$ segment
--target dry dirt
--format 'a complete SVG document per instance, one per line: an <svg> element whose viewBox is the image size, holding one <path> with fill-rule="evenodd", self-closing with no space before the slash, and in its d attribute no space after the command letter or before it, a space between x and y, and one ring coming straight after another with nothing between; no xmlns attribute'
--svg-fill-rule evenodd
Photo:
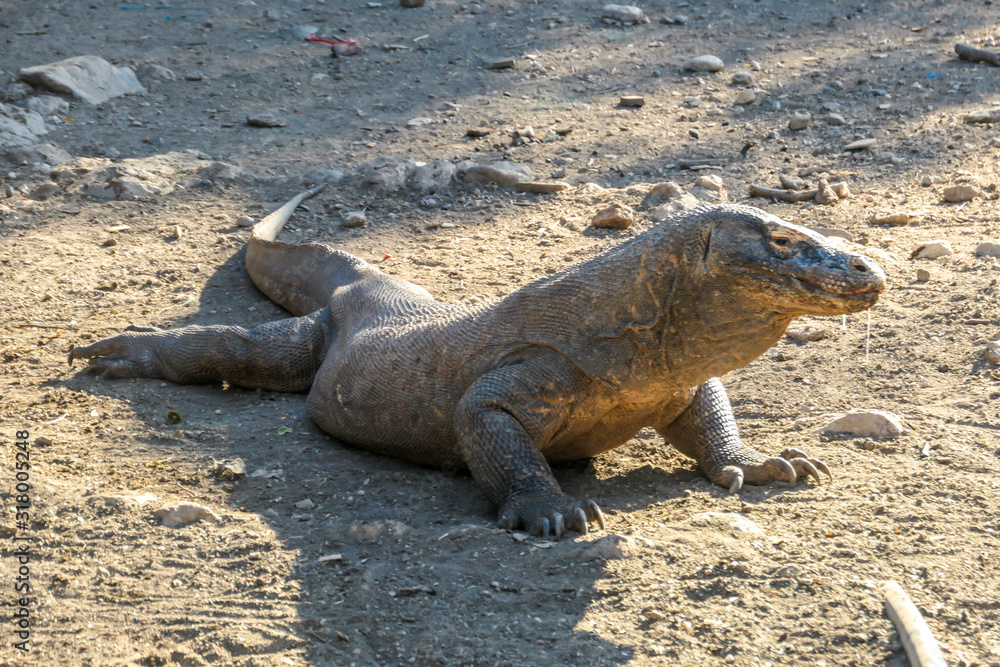
<svg viewBox="0 0 1000 667"><path fill-rule="evenodd" d="M7 665L706 665L903 665L907 659L883 607L883 580L898 580L924 611L950 665L1000 665L1000 436L1000 373L981 353L1000 331L999 260L974 256L976 244L1000 235L997 125L964 124L962 116L1000 103L1000 69L955 60L956 42L997 47L1000 3L978 0L874 2L646 2L651 23L627 28L600 22L601 2L430 1L421 9L401 9L394 1L207 2L175 8L124 9L119 3L0 0L0 64L6 82L18 68L90 53L133 68L152 62L176 71L178 81L144 81L150 93L92 107L78 102L47 137L75 156L135 158L192 148L246 170L236 181L209 181L144 201L102 201L67 192L36 202L22 194L48 178L21 165L1 165L15 196L0 200L0 260L3 456L0 664ZM766 356L725 378L745 440L764 451L801 446L833 469L833 483L748 488L730 497L650 433L602 457L555 470L566 492L595 498L607 513L607 531L549 542L493 529L492 511L469 477L374 456L325 437L307 418L303 396L148 381L99 381L65 365L70 346L116 333L129 324L258 324L284 316L252 286L241 264L248 230L235 224L303 190L302 174L320 166L349 174L298 212L285 238L328 240L453 302L497 297L653 225L647 210L632 231L591 230L586 224L606 202L637 206L653 182L673 180L688 188L698 176L681 161L714 157L731 201L747 201L796 223L848 230L883 265L892 285L872 313L821 321L831 336L816 342L783 341ZM542 180L562 168L570 185L601 184L542 196L491 186L442 188L424 208L419 193L378 194L358 187L350 173L375 156L518 161ZM853 196L829 206L748 200L748 188L813 165L847 181ZM908 432L896 440L821 437L815 431L833 413L876 408L901 415ZM16 538L30 538L30 653L14 649ZM15 436L30 431L30 523L15 523ZM297 40L288 29L303 24L363 42L365 54L332 60L326 47ZM188 500L210 506L222 519L176 528L161 527L152 510ZM211 474L213 461L241 457L254 475L234 482ZM681 72L687 59L708 52L727 62L721 74ZM920 242L950 240L955 253L935 261L908 258ZM734 72L753 72L756 104L736 108ZM623 557L587 559L586 546L615 534ZM982 196L965 203L944 203L944 186L976 184ZM249 128L245 117L267 111L287 119L281 128ZM892 227L869 223L881 211L909 212L911 224ZM366 207L368 226L345 230L341 213ZM799 108L812 114L810 127L792 133L787 121ZM531 125L538 140L515 146L509 132ZM845 155L843 145L866 137L878 141L872 149ZM515 69L487 70L484 62L514 56ZM645 96L642 109L617 106L626 93ZM467 128L495 127L485 138L466 138ZM760 532L740 531L733 515L751 520ZM681 12L687 23L660 22ZM846 124L827 121L832 108Z"/></svg>

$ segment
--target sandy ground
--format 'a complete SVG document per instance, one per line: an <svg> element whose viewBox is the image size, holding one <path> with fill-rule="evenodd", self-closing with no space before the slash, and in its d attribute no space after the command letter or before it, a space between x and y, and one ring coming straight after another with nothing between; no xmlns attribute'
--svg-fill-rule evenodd
<svg viewBox="0 0 1000 667"><path fill-rule="evenodd" d="M1000 665L1000 481L1000 372L982 353L1000 331L1000 259L974 255L978 243L1000 237L998 126L962 121L999 103L1000 68L955 60L956 42L998 48L1000 6L990 2L646 2L650 23L625 28L600 22L601 2L430 2L407 10L392 2L217 2L173 8L124 9L117 3L0 1L0 66L6 83L19 68L89 53L132 68L155 63L176 72L176 81L142 80L149 94L73 106L45 137L76 157L141 158L190 149L243 170L233 178L206 179L149 199L105 201L68 189L40 202L25 196L49 177L28 165L0 164L14 195L0 201L2 523L5 530L0 586L6 619L18 610L16 547L30 545L30 653L19 652L14 622L0 624L1 665L906 665L906 657L883 607L883 581L898 580L924 613L950 665ZM65 365L68 349L136 324L260 324L286 315L253 287L243 269L244 216L257 218L304 187L303 175L317 168L338 169L347 176L298 211L286 238L328 240L452 302L495 298L652 225L648 210L629 231L594 230L588 222L608 202L638 207L653 183L671 180L688 189L700 174L681 165L710 159L731 201L745 201L799 224L847 230L887 271L891 287L870 314L797 323L828 328L828 338L805 343L787 339L748 367L724 378L746 441L767 452L798 446L831 465L833 483L752 487L730 497L650 432L597 459L556 468L564 491L597 499L608 517L607 530L550 542L494 529L492 511L470 477L373 456L326 437L307 419L303 396L209 386L181 387L158 381L99 381ZM519 194L509 187L452 185L431 193L377 193L359 186L354 169L376 156L431 160L516 160L545 181L555 172L572 187L556 195ZM848 183L852 196L828 206L748 199L748 189L812 167ZM858 408L899 414L907 433L893 440L821 436L815 431L835 414ZM31 520L16 525L17 432L29 432ZM289 31L310 24L322 35L359 38L366 53L337 59ZM162 527L153 510L181 502L203 503L220 516L178 528ZM212 474L213 461L240 457L252 475L235 481ZM727 63L720 73L685 73L684 62L711 53ZM946 239L955 253L937 260L909 259L914 248ZM962 204L943 201L946 186L973 184L980 196ZM274 113L284 127L250 128L244 119L254 113ZM343 213L365 208L368 225L346 230ZM872 224L883 213L907 213L908 225ZM799 110L810 113L809 127L792 132L788 121ZM514 57L515 69L488 70L484 63ZM621 95L642 95L642 108L619 107ZM510 133L528 125L536 140L518 143ZM845 153L845 144L875 138L868 150ZM735 106L736 95L750 88L757 101ZM752 75L750 87L730 83L738 71ZM485 138L467 138L469 128L493 128Z"/></svg>

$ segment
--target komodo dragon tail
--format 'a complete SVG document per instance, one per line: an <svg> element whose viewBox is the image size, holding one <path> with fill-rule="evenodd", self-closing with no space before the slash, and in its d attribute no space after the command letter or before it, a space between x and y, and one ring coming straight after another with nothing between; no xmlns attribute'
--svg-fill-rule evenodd
<svg viewBox="0 0 1000 667"><path fill-rule="evenodd" d="M313 243L298 245L276 241L277 236L301 202L324 190L326 183L298 195L254 225L246 256L246 268L253 282L266 296L296 316L306 315L326 306L334 290L379 272L376 268L359 258L325 244Z"/></svg>

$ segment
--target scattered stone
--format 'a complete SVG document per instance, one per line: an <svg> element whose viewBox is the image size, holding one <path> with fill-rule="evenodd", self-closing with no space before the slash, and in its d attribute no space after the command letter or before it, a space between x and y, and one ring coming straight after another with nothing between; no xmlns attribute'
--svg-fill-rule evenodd
<svg viewBox="0 0 1000 667"><path fill-rule="evenodd" d="M701 203L698 198L689 193L683 193L680 197L655 209L651 215L655 222L662 222L675 214L689 210L698 207Z"/></svg>
<svg viewBox="0 0 1000 667"><path fill-rule="evenodd" d="M140 78L158 81L174 81L178 78L173 71L160 65L150 63L142 66L137 69L137 74Z"/></svg>
<svg viewBox="0 0 1000 667"><path fill-rule="evenodd" d="M13 187L8 184L4 184L3 189L3 198L10 198L14 196L15 191Z"/></svg>
<svg viewBox="0 0 1000 667"><path fill-rule="evenodd" d="M993 363L1000 363L1000 342L994 341L989 341L986 346L983 352L983 358Z"/></svg>
<svg viewBox="0 0 1000 667"><path fill-rule="evenodd" d="M763 532L761 528L753 521L739 514L722 512L705 512L691 517L691 523L696 526L730 530L732 532L751 534L757 534Z"/></svg>
<svg viewBox="0 0 1000 667"><path fill-rule="evenodd" d="M298 25L291 28L292 34L299 39L304 40L317 34L319 30L319 26L315 25Z"/></svg>
<svg viewBox="0 0 1000 667"><path fill-rule="evenodd" d="M479 128L471 128L466 131L466 136L474 138L478 138L482 137L487 136L493 132L495 128L489 127L481 127Z"/></svg>
<svg viewBox="0 0 1000 667"><path fill-rule="evenodd" d="M830 336L830 331L827 327L821 326L806 326L802 327L789 328L785 331L785 337L802 342L813 342L825 339Z"/></svg>
<svg viewBox="0 0 1000 667"><path fill-rule="evenodd" d="M695 72L717 72L723 70L725 66L723 61L719 58L713 55L702 55L691 59L685 64L685 69Z"/></svg>
<svg viewBox="0 0 1000 667"><path fill-rule="evenodd" d="M250 127L271 128L285 127L288 122L272 113L255 113L247 116L246 122Z"/></svg>
<svg viewBox="0 0 1000 667"><path fill-rule="evenodd" d="M427 117L417 117L411 119L407 121L406 126L409 127L421 127L429 125L434 124L434 119Z"/></svg>
<svg viewBox="0 0 1000 667"><path fill-rule="evenodd" d="M911 217L908 213L895 211L886 212L885 211L874 214L871 220L871 224L880 225L904 225L908 223Z"/></svg>
<svg viewBox="0 0 1000 667"><path fill-rule="evenodd" d="M974 253L979 256L996 257L1000 257L1000 240L993 240L991 241L984 241L977 246Z"/></svg>
<svg viewBox="0 0 1000 667"><path fill-rule="evenodd" d="M788 126L791 131L800 131L806 129L809 125L811 121L811 116L808 114L795 114L789 121Z"/></svg>
<svg viewBox="0 0 1000 667"><path fill-rule="evenodd" d="M705 174L698 177L695 182L694 186L703 188L720 193L724 192L725 188L725 185L720 176L713 174Z"/></svg>
<svg viewBox="0 0 1000 667"><path fill-rule="evenodd" d="M612 204L612 205L598 212L592 220L591 225L598 228L625 229L630 227L634 222L634 217L632 212L628 207L621 204Z"/></svg>
<svg viewBox="0 0 1000 667"><path fill-rule="evenodd" d="M401 7L408 8L419 8L425 6L425 0L400 0Z"/></svg>
<svg viewBox="0 0 1000 667"><path fill-rule="evenodd" d="M935 184L938 184L942 182L942 180L939 176L923 175L921 182L921 187L929 187Z"/></svg>
<svg viewBox="0 0 1000 667"><path fill-rule="evenodd" d="M820 204L829 205L837 202L839 198L836 192L825 179L820 179L818 183L817 191L814 199Z"/></svg>
<svg viewBox="0 0 1000 667"><path fill-rule="evenodd" d="M184 151L152 156L145 158L127 159L115 164L108 158L75 158L53 168L51 174L53 180L63 185L68 193L81 194L99 199L146 199L170 193L188 183L202 183L207 176L214 174L223 174L229 171L239 172L239 168L220 162L207 162L204 155L196 151Z"/></svg>
<svg viewBox="0 0 1000 667"><path fill-rule="evenodd" d="M343 177L343 172L334 169L326 168L315 168L306 173L303 177L303 183L308 187L312 187L324 183L335 184L340 182Z"/></svg>
<svg viewBox="0 0 1000 667"><path fill-rule="evenodd" d="M850 143L845 146L843 150L846 152L853 152L867 149L873 146L878 142L874 139L862 139Z"/></svg>
<svg viewBox="0 0 1000 667"><path fill-rule="evenodd" d="M210 472L221 479L229 479L236 480L241 479L246 476L246 470L245 463L240 457L232 460L214 461Z"/></svg>
<svg viewBox="0 0 1000 667"><path fill-rule="evenodd" d="M28 196L31 199L39 201L43 201L48 199L62 190L61 186L54 182L49 181L41 184L31 191Z"/></svg>
<svg viewBox="0 0 1000 667"><path fill-rule="evenodd" d="M748 72L738 72L733 74L731 81L734 85L751 85L753 82L753 75Z"/></svg>
<svg viewBox="0 0 1000 667"><path fill-rule="evenodd" d="M243 227L251 227L256 223L255 219L249 216L242 216L236 219L236 225Z"/></svg>
<svg viewBox="0 0 1000 667"><path fill-rule="evenodd" d="M173 528L180 527L202 519L209 519L221 524L221 518L211 509L201 504L189 502L183 502L173 505L164 507L155 511L154 515L160 518L162 526Z"/></svg>
<svg viewBox="0 0 1000 667"><path fill-rule="evenodd" d="M495 70L510 69L515 67L515 60L512 58L504 58L502 59L495 60L486 65L487 69Z"/></svg>
<svg viewBox="0 0 1000 667"><path fill-rule="evenodd" d="M186 81L195 82L201 81L205 79L204 75L201 71L197 70L190 70L185 72L183 76Z"/></svg>
<svg viewBox="0 0 1000 667"><path fill-rule="evenodd" d="M16 106L0 103L0 148L37 144L41 136L49 131L44 118L36 112Z"/></svg>
<svg viewBox="0 0 1000 667"><path fill-rule="evenodd" d="M992 109L988 111L972 113L964 115L964 121L967 123L984 123L988 124L1000 122L1000 109Z"/></svg>
<svg viewBox="0 0 1000 667"><path fill-rule="evenodd" d="M815 226L809 228L827 238L843 239L852 243L855 237L849 231L835 228L830 228Z"/></svg>
<svg viewBox="0 0 1000 667"><path fill-rule="evenodd" d="M793 175L779 174L779 180L783 188L794 190L803 190L805 187L805 182L803 179Z"/></svg>
<svg viewBox="0 0 1000 667"><path fill-rule="evenodd" d="M970 201L978 196L979 192L976 187L969 185L956 185L944 189L942 194L945 201L952 203L956 203Z"/></svg>
<svg viewBox="0 0 1000 667"><path fill-rule="evenodd" d="M495 162L488 165L477 165L467 170L463 179L466 184L485 183L495 183L502 186L515 186L518 182L529 181L531 177L531 170L526 165L509 162Z"/></svg>
<svg viewBox="0 0 1000 667"><path fill-rule="evenodd" d="M846 181L829 184L833 191L839 198L844 199L850 198L852 194Z"/></svg>
<svg viewBox="0 0 1000 667"><path fill-rule="evenodd" d="M17 76L19 80L27 82L37 87L61 94L66 94L92 105L97 105L119 96L133 94L145 94L146 90L139 83L131 69L124 67L118 67L97 56L86 55L69 58L55 63L20 69Z"/></svg>
<svg viewBox="0 0 1000 667"><path fill-rule="evenodd" d="M622 559L626 557L622 546L633 547L636 543L633 537L613 534L601 538L592 542L579 551L578 559L582 561L587 561L599 559L609 560L616 559Z"/></svg>
<svg viewBox="0 0 1000 667"><path fill-rule="evenodd" d="M405 187L411 176L416 169L416 164L412 160L385 156L380 156L366 162L358 168L358 173L361 179L361 185L380 193L388 193L397 191Z"/></svg>
<svg viewBox="0 0 1000 667"><path fill-rule="evenodd" d="M42 163L55 166L62 164L71 159L70 154L55 144L51 143L41 143L28 146L21 146L10 149L6 153L7 159L14 164L23 165Z"/></svg>
<svg viewBox="0 0 1000 667"><path fill-rule="evenodd" d="M431 192L445 188L450 184L456 173L456 165L448 160L438 160L425 164L417 165L408 179L408 186L418 192Z"/></svg>
<svg viewBox="0 0 1000 667"><path fill-rule="evenodd" d="M36 92L34 87L27 83L21 82L14 82L0 87L0 102L17 102L25 99L32 95Z"/></svg>
<svg viewBox="0 0 1000 667"><path fill-rule="evenodd" d="M842 115L838 113L831 113L826 116L827 121L830 125L837 126L842 126L847 124L846 118Z"/></svg>
<svg viewBox="0 0 1000 667"><path fill-rule="evenodd" d="M40 436L35 439L34 444L38 446L50 446L54 443L52 439L44 436Z"/></svg>
<svg viewBox="0 0 1000 667"><path fill-rule="evenodd" d="M683 188L673 181L656 183L644 197L640 205L642 210L657 207L664 203L681 197L685 192Z"/></svg>
<svg viewBox="0 0 1000 667"><path fill-rule="evenodd" d="M949 241L945 240L936 240L922 244L911 252L910 259L929 259L933 260L942 257L952 255L954 251Z"/></svg>
<svg viewBox="0 0 1000 667"><path fill-rule="evenodd" d="M316 506L312 500L307 498L301 501L294 503L295 507L300 510L306 511L314 509Z"/></svg>
<svg viewBox="0 0 1000 667"><path fill-rule="evenodd" d="M569 188L569 184L562 182L521 182L516 185L517 192L544 194L548 194L557 193Z"/></svg>
<svg viewBox="0 0 1000 667"><path fill-rule="evenodd" d="M655 609L651 609L646 611L642 614L643 618L648 621L653 622L665 619L667 617L662 613Z"/></svg>
<svg viewBox="0 0 1000 667"><path fill-rule="evenodd" d="M865 437L877 439L890 439L898 437L905 432L899 417L893 414L876 410L855 410L832 421L820 429L820 432L830 434L844 434L856 437Z"/></svg>
<svg viewBox="0 0 1000 667"><path fill-rule="evenodd" d="M661 24L680 25L686 25L690 20L688 16L683 14L677 14L671 17L664 17L660 19Z"/></svg>
<svg viewBox="0 0 1000 667"><path fill-rule="evenodd" d="M343 226L350 228L360 227L365 225L367 220L365 212L361 209L356 211L350 211L343 214Z"/></svg>
<svg viewBox="0 0 1000 667"><path fill-rule="evenodd" d="M644 106L645 102L644 98L641 96L636 96L624 96L620 97L619 105L625 107L633 107L638 108Z"/></svg>
<svg viewBox="0 0 1000 667"><path fill-rule="evenodd" d="M601 18L619 22L625 25L634 25L642 23L648 23L648 19L645 16L644 12L639 7L613 4L608 4L603 7Z"/></svg>
<svg viewBox="0 0 1000 667"><path fill-rule="evenodd" d="M931 280L931 275L929 271L925 269L921 268L916 270L916 282L927 282Z"/></svg>
<svg viewBox="0 0 1000 667"><path fill-rule="evenodd" d="M756 100L756 96L753 90L743 90L738 93L735 100L735 105L752 105Z"/></svg>
<svg viewBox="0 0 1000 667"><path fill-rule="evenodd" d="M27 98L21 103L22 106L43 116L47 117L59 114L65 114L69 112L70 107L69 102L61 97L53 95L38 95Z"/></svg>
<svg viewBox="0 0 1000 667"><path fill-rule="evenodd" d="M383 520L385 521L363 522L356 523L351 525L348 531L354 538L363 541L373 541L384 536L401 537L407 534L410 529L406 524L393 520Z"/></svg>
<svg viewBox="0 0 1000 667"><path fill-rule="evenodd" d="M682 99L684 105L689 108L696 108L700 106L701 102L700 98L692 96L688 96Z"/></svg>

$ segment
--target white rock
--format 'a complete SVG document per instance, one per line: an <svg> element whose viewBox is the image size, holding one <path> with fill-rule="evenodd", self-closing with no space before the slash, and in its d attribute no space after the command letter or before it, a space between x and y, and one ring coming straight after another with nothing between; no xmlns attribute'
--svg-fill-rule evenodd
<svg viewBox="0 0 1000 667"><path fill-rule="evenodd" d="M132 94L145 94L146 90L140 85L132 70L128 68L115 66L100 57L87 55L70 58L55 63L21 69L18 73L18 79L56 93L67 94L90 104L96 105L118 96Z"/></svg>
<svg viewBox="0 0 1000 667"><path fill-rule="evenodd" d="M683 196L685 193L684 189L675 182L669 181L655 184L644 197L640 205L642 209L658 206L663 203Z"/></svg>
<svg viewBox="0 0 1000 667"><path fill-rule="evenodd" d="M179 527L203 519L210 519L218 523L221 522L221 518L211 509L199 503L183 502L173 505L164 507L155 511L154 515L160 518L163 526L170 527Z"/></svg>
<svg viewBox="0 0 1000 667"><path fill-rule="evenodd" d="M686 63L685 68L690 71L699 72L715 72L723 70L725 66L723 61L719 58L713 55L703 55L691 59Z"/></svg>
<svg viewBox="0 0 1000 667"><path fill-rule="evenodd" d="M43 162L49 165L57 165L62 164L71 159L69 153L53 143L43 143L29 146L17 147L8 150L6 154L7 159L18 165L25 165Z"/></svg>
<svg viewBox="0 0 1000 667"><path fill-rule="evenodd" d="M46 117L58 114L64 114L69 112L69 102L62 98L54 95L35 95L27 98L18 104L22 106Z"/></svg>
<svg viewBox="0 0 1000 667"><path fill-rule="evenodd" d="M419 192L427 192L447 187L455 176L456 170L455 164L446 160L438 160L426 164L417 166L409 180L409 187Z"/></svg>
<svg viewBox="0 0 1000 667"><path fill-rule="evenodd" d="M829 328L822 326L807 326L787 329L785 333L786 337L803 342L811 342L825 339L829 337L830 333Z"/></svg>
<svg viewBox="0 0 1000 667"><path fill-rule="evenodd" d="M44 118L36 112L19 107L0 103L0 148L35 144L39 142L40 137L49 131Z"/></svg>
<svg viewBox="0 0 1000 667"><path fill-rule="evenodd" d="M988 361L995 363L1000 363L1000 344L996 341L989 341L983 353L983 357Z"/></svg>
<svg viewBox="0 0 1000 667"><path fill-rule="evenodd" d="M728 530L741 533L755 534L763 532L761 528L753 521L741 515L733 513L717 512L705 512L692 517L691 522L693 525Z"/></svg>
<svg viewBox="0 0 1000 667"><path fill-rule="evenodd" d="M343 173L338 170L327 168L315 168L306 173L303 177L303 183L308 187L314 186L323 183L337 184L343 179Z"/></svg>
<svg viewBox="0 0 1000 667"><path fill-rule="evenodd" d="M1000 241L996 240L984 241L977 246L975 250L975 254L981 256L996 257L1000 257Z"/></svg>
<svg viewBox="0 0 1000 667"><path fill-rule="evenodd" d="M788 125L789 129L793 131L799 131L808 127L812 118L807 114L797 114L790 119Z"/></svg>
<svg viewBox="0 0 1000 667"><path fill-rule="evenodd" d="M174 81L178 78L173 71L160 65L154 64L147 64L138 68L137 75L142 78L157 81Z"/></svg>
<svg viewBox="0 0 1000 667"><path fill-rule="evenodd" d="M654 221L661 222L676 214L695 208L701 204L700 200L692 194L684 193L678 198L655 209L651 214Z"/></svg>
<svg viewBox="0 0 1000 667"><path fill-rule="evenodd" d="M698 177L695 182L695 186L704 188L722 193L726 187L722 179L716 174L705 174Z"/></svg>
<svg viewBox="0 0 1000 667"><path fill-rule="evenodd" d="M628 25L648 22L643 11L639 7L613 4L608 4L603 7L602 14L602 18L614 20Z"/></svg>
<svg viewBox="0 0 1000 667"><path fill-rule="evenodd" d="M636 547L636 540L629 536L613 534L601 538L592 542L579 551L577 558L583 561L595 560L599 558L607 560L614 559L622 559L626 556L625 551L632 547Z"/></svg>
<svg viewBox="0 0 1000 667"><path fill-rule="evenodd" d="M938 259L936 258L952 255L954 252L950 243L946 240L936 240L922 244L911 253L911 258Z"/></svg>
<svg viewBox="0 0 1000 667"><path fill-rule="evenodd" d="M359 227L366 224L366 213L362 210L358 210L356 211L350 211L343 214L344 222L343 220L343 225L350 228Z"/></svg>
<svg viewBox="0 0 1000 667"><path fill-rule="evenodd" d="M748 85L752 84L753 80L753 74L746 72L737 72L732 75L731 82L736 85Z"/></svg>
<svg viewBox="0 0 1000 667"><path fill-rule="evenodd" d="M756 100L756 96L753 90L741 90L736 97L735 104L740 105L748 105L753 104Z"/></svg>
<svg viewBox="0 0 1000 667"><path fill-rule="evenodd" d="M310 510L314 509L316 505L311 499L308 498L301 501L294 503L294 505L297 509L304 510Z"/></svg>
<svg viewBox="0 0 1000 667"><path fill-rule="evenodd" d="M877 410L855 410L830 422L818 431L829 434L845 434L857 437L866 437L880 439L889 439L898 437L906 431L897 415Z"/></svg>
<svg viewBox="0 0 1000 667"><path fill-rule="evenodd" d="M362 185L382 193L394 192L403 188L416 168L416 164L411 160L385 156L381 156L373 159L363 164L358 168L358 172L361 177Z"/></svg>

